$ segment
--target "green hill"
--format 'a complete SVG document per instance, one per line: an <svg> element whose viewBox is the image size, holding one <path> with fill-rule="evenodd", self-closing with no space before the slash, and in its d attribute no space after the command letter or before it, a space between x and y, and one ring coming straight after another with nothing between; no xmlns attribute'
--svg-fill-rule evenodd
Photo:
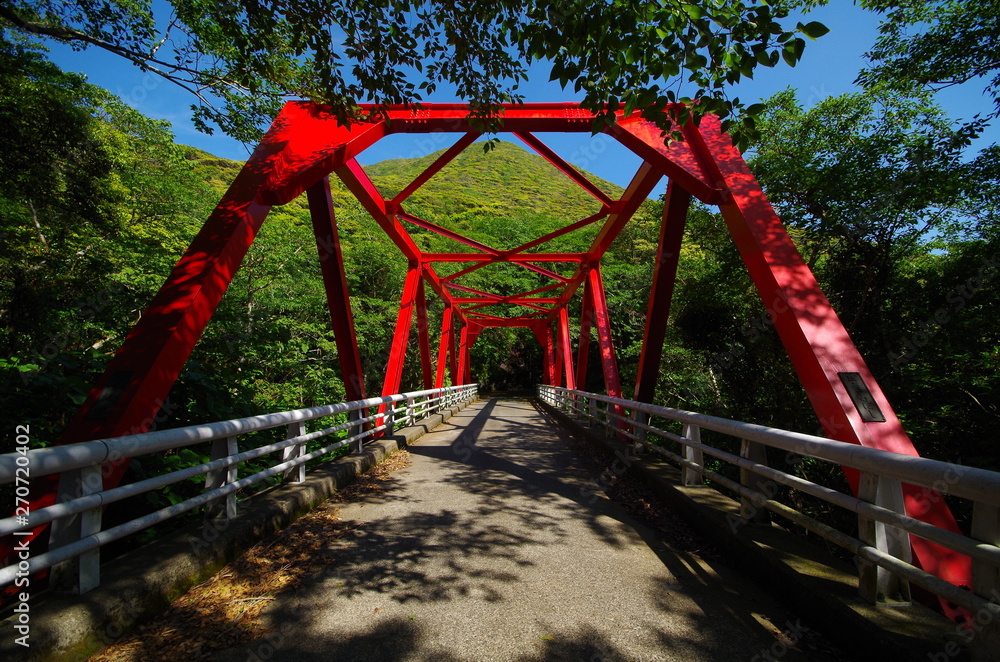
<svg viewBox="0 0 1000 662"><path fill-rule="evenodd" d="M436 219L480 213L509 218L543 218L562 221L579 219L594 213L600 208L600 203L542 158L513 143L502 141L486 153L479 143L472 145L454 159L410 197L405 206L412 213ZM386 197L392 197L410 183L414 177L436 160L446 150L441 150L426 156L413 159L394 159L367 166L366 170ZM618 186L588 174L588 178L614 199L623 191Z"/></svg>

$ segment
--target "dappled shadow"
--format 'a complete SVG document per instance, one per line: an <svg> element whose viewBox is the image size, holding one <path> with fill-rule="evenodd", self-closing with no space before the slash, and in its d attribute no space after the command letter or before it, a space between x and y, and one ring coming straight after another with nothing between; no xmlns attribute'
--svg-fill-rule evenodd
<svg viewBox="0 0 1000 662"><path fill-rule="evenodd" d="M324 546L309 577L293 591L277 595L266 615L267 626L282 639L268 658L278 660L513 660L524 662L555 660L745 660L774 640L751 615L762 605L748 602L695 557L675 554L602 494L602 485L564 441L565 432L546 425L529 401L490 401L463 410L451 423L409 448L414 464L396 474L384 496L343 506L341 523L348 532ZM239 649L246 660L253 647Z"/></svg>

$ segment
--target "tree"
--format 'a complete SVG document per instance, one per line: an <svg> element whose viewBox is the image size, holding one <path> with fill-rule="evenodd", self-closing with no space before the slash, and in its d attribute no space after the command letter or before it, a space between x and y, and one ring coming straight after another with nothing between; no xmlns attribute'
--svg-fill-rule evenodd
<svg viewBox="0 0 1000 662"><path fill-rule="evenodd" d="M264 0L203 1L170 0L168 17L155 10L151 0L92 2L54 2L50 0L0 0L0 25L24 34L69 43L75 48L100 47L185 88L195 96L194 119L199 128L210 133L214 124L230 135L248 141L257 140L261 125L273 117L284 95L304 97L330 105L343 121L360 117L357 103L417 104L441 85L452 85L489 129L497 129L498 103L521 101L519 86L532 62L551 62L551 78L583 95L583 107L600 114L601 121L613 121L613 110L640 108L667 130L671 127L662 112L668 103L698 98L694 113L714 112L724 117L744 109L743 119L733 127L739 141L753 128L752 114L759 108L728 99L725 87L753 74L757 66L796 65L806 41L828 31L815 21L788 29L779 23L791 9L812 4L804 0L713 1L619 0L597 3L568 0L558 3L505 0L470 0L463 2Z"/></svg>
<svg viewBox="0 0 1000 662"><path fill-rule="evenodd" d="M941 89L979 79L985 79L984 94L993 99L996 108L990 118L1000 117L1000 2L996 0L905 0L901 1L865 0L862 6L886 14L880 26L880 36L875 46L867 55L874 65L861 73L858 80L867 88L883 87L902 92L924 88Z"/></svg>
<svg viewBox="0 0 1000 662"><path fill-rule="evenodd" d="M899 263L906 256L926 252L929 238L960 233L972 213L989 199L983 193L990 184L981 161L967 162L964 152L977 133L967 127L955 128L925 92L913 96L896 93L857 93L828 98L806 111L789 89L767 100L768 109L759 119L762 134L749 162L781 218L799 231L798 241L806 259L826 283L826 289L850 331L857 333L861 343L874 342Z"/></svg>

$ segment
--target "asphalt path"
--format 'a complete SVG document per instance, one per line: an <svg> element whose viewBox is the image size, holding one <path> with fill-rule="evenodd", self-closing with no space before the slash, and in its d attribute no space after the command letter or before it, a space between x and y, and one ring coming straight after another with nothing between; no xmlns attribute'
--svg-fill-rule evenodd
<svg viewBox="0 0 1000 662"><path fill-rule="evenodd" d="M721 576L696 557L677 551L637 524L603 494L600 478L591 475L567 443L566 434L528 399L488 399L475 403L410 447L412 465L393 474L385 491L342 506L340 515L355 531L330 543L325 551L335 563L321 565L297 591L277 596L266 614L272 633L268 638L220 655L219 660L327 661L556 661L762 661L779 652L783 661L805 659L783 644L780 630L794 630L795 622L763 616L771 607L746 584Z"/></svg>

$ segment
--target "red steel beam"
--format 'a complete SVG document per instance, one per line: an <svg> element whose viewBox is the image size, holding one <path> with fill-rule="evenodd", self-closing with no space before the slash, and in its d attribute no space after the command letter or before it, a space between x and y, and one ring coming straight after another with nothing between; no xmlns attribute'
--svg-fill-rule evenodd
<svg viewBox="0 0 1000 662"><path fill-rule="evenodd" d="M415 303L417 320L418 337L423 385L424 390L432 388L434 375L432 366L425 293L423 277L418 284Z"/></svg>
<svg viewBox="0 0 1000 662"><path fill-rule="evenodd" d="M593 306L593 315L597 333L605 385L605 389L608 396L621 399L621 389L617 363L612 337L610 319L599 265L595 264L588 272L587 278Z"/></svg>
<svg viewBox="0 0 1000 662"><path fill-rule="evenodd" d="M463 325L460 332L460 337L458 351L458 361L457 368L458 378L455 382L455 385L462 385L468 383L467 376L469 373L469 329L471 322Z"/></svg>
<svg viewBox="0 0 1000 662"><path fill-rule="evenodd" d="M712 162L728 192L720 209L756 287L826 433L832 439L913 456L918 455L902 425L809 268L804 262L750 170L727 136L721 132L718 118L705 116L698 134L705 157ZM957 585L971 586L971 562L968 557L912 535L911 542L917 561L924 570ZM903 485L907 515L955 533L959 528L943 499L933 490ZM859 381L868 394L864 411L855 405L843 379ZM857 491L858 473L844 469L850 483ZM946 613L955 613L951 607L944 605Z"/></svg>
<svg viewBox="0 0 1000 662"><path fill-rule="evenodd" d="M452 323L453 312L451 307L446 307L443 312L436 373L434 385L434 388L442 388L445 384L445 376L450 356L453 352L454 336L453 321Z"/></svg>
<svg viewBox="0 0 1000 662"><path fill-rule="evenodd" d="M407 259L416 262L421 261L421 252L405 229L388 209L385 201L376 187L356 160L351 159L335 171L347 187L361 203L376 222L396 245Z"/></svg>
<svg viewBox="0 0 1000 662"><path fill-rule="evenodd" d="M578 387L585 390L587 383L587 372L589 357L589 348L591 337L591 330L593 303L588 279L581 306L580 330L579 335L576 372L576 383Z"/></svg>
<svg viewBox="0 0 1000 662"><path fill-rule="evenodd" d="M587 253L540 253L508 254L504 251L497 254L475 253L423 253L424 262L494 262L499 261L522 262L580 262L588 258Z"/></svg>
<svg viewBox="0 0 1000 662"><path fill-rule="evenodd" d="M345 386L345 396L348 401L366 399L361 360L356 337L347 279L345 274L340 240L337 227L328 177L306 190L314 232L318 248L320 262L343 381Z"/></svg>
<svg viewBox="0 0 1000 662"><path fill-rule="evenodd" d="M634 175L622 197L613 207L613 211L592 242L588 253L594 261L598 261L626 224L646 199L661 177L649 164L644 162ZM581 264L567 283L548 319L553 320L559 307L566 306L586 277L587 265Z"/></svg>
<svg viewBox="0 0 1000 662"><path fill-rule="evenodd" d="M454 326L455 320L452 318L452 328L449 334L449 346L448 367L452 385L460 385L459 360L459 345L455 342L454 331Z"/></svg>
<svg viewBox="0 0 1000 662"><path fill-rule="evenodd" d="M400 210L395 216L408 222L458 242L494 255L500 256L502 252L482 243L468 238L458 233L426 220ZM565 282L565 277L551 271L525 261L514 262L522 267L553 279Z"/></svg>
<svg viewBox="0 0 1000 662"><path fill-rule="evenodd" d="M606 127L604 131L656 168L661 173L682 186L706 204L718 204L721 200L720 183L706 166L704 159L688 141L674 141L665 147L661 129L651 122L637 118L622 120L610 127Z"/></svg>
<svg viewBox="0 0 1000 662"><path fill-rule="evenodd" d="M401 301L382 390L382 397L400 392L399 391L412 322L414 309L421 276L421 269L412 262L404 283ZM384 411L385 405L380 405L380 412Z"/></svg>
<svg viewBox="0 0 1000 662"><path fill-rule="evenodd" d="M559 336L561 361L564 371L564 386L569 389L577 389L573 366L571 342L568 316L568 312L564 306L559 312Z"/></svg>
<svg viewBox="0 0 1000 662"><path fill-rule="evenodd" d="M612 201L605 193L590 181L581 173L566 162L539 139L530 133L516 132L516 136L527 144L557 169L572 180L601 203L605 208L610 208Z"/></svg>
<svg viewBox="0 0 1000 662"><path fill-rule="evenodd" d="M642 349L640 356L633 400L652 404L660 367L664 342L684 230L691 196L675 182L671 181L668 185L660 231L657 253L648 303Z"/></svg>
<svg viewBox="0 0 1000 662"><path fill-rule="evenodd" d="M441 170L445 166L479 137L480 132L469 132L461 138L429 166L388 203L388 207L395 210L399 209L401 204L414 192Z"/></svg>
<svg viewBox="0 0 1000 662"><path fill-rule="evenodd" d="M653 189L662 177L662 173L655 168L651 163L644 162L633 177L628 188L617 203L612 213L594 239L588 251L592 260L599 260L637 210L647 199Z"/></svg>
<svg viewBox="0 0 1000 662"><path fill-rule="evenodd" d="M571 232L591 224L609 215L610 209L602 209L601 211L582 220L521 245L510 251L502 252L490 261L472 265L443 279L447 281L452 281L501 259L506 255L518 254Z"/></svg>

